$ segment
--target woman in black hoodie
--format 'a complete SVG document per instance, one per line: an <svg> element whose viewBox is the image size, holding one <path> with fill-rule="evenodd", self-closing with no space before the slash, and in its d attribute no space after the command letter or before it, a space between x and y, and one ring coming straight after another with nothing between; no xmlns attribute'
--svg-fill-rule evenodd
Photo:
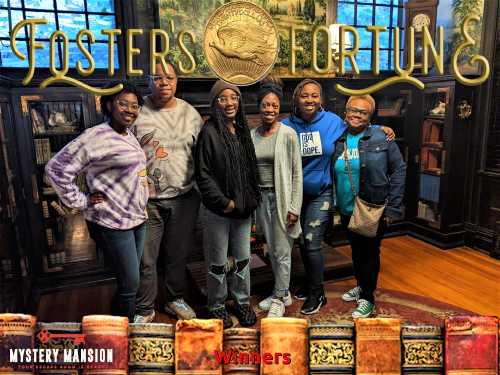
<svg viewBox="0 0 500 375"><path fill-rule="evenodd" d="M203 201L204 241L205 259L208 266L207 288L208 294L208 309L212 317L223 320L225 329L232 326L232 321L225 307L225 301L227 297L227 278L233 278L229 284L229 290L235 302L234 312L242 326L253 326L257 320L250 302L250 274L249 270L251 215L256 208L260 199L255 152L246 121L242 104L241 93L237 86L218 80L210 91L209 97L211 108L211 115L202 129L198 139L195 156L195 176ZM228 261L229 253L233 258Z"/></svg>

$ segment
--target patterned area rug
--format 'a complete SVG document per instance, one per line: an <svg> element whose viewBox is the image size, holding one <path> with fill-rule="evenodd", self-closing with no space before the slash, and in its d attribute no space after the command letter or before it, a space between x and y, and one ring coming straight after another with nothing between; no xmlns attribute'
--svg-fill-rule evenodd
<svg viewBox="0 0 500 375"><path fill-rule="evenodd" d="M385 289L378 289L375 296L376 302L376 317L389 317L401 319L402 323L413 324L429 324L443 326L445 317L453 315L460 315L464 314L473 315L477 314L452 305L443 303L433 299L397 291ZM322 307L319 313L311 316L307 316L300 313L300 309L303 302L294 299L294 303L286 309L286 315L290 317L304 318L308 319L310 323L324 323L328 322L341 323L353 322L351 315L352 311L356 306L355 302L345 302L341 300L341 296L346 290L346 286L339 286L332 283L325 283L328 304ZM265 317L267 313L259 309L257 305L260 300L256 298L251 300L256 307L256 311L259 319Z"/></svg>

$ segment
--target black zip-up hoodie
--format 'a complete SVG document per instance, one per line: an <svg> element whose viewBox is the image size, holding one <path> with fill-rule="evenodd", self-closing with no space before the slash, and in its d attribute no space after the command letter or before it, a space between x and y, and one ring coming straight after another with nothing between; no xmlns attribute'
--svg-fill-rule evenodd
<svg viewBox="0 0 500 375"><path fill-rule="evenodd" d="M256 194L250 186L239 189L233 188L231 183L227 179L227 175L245 172L242 170L236 171L226 174L226 170L230 163L226 159L228 154L224 152L225 145L218 132L215 123L209 119L202 129L199 135L195 152L195 176L197 184L201 194L203 204L211 211L223 217L243 219L249 217L257 207L258 201ZM232 198L235 203L235 209L228 213L223 213Z"/></svg>

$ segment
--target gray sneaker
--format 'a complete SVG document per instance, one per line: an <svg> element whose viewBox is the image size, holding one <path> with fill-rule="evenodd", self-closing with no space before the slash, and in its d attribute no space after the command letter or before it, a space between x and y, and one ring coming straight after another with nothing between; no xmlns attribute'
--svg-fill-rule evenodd
<svg viewBox="0 0 500 375"><path fill-rule="evenodd" d="M362 289L358 286L356 286L348 291L341 296L342 300L349 302L354 301L358 301L360 297Z"/></svg>
<svg viewBox="0 0 500 375"><path fill-rule="evenodd" d="M134 323L151 323L154 319L155 315L155 311L153 310L154 311L150 314L145 316L141 315L135 315L134 318Z"/></svg>
<svg viewBox="0 0 500 375"><path fill-rule="evenodd" d="M264 311L269 311L271 307L273 298L274 299L278 297L275 297L277 296L271 295L259 303L259 308ZM288 306L292 305L293 301L290 293L288 293L285 298L280 299L284 302L284 306Z"/></svg>
<svg viewBox="0 0 500 375"><path fill-rule="evenodd" d="M167 302L164 306L165 311L169 314L175 316L179 319L185 320L192 319L196 318L196 314L192 308L185 302L183 298L180 298L170 302Z"/></svg>
<svg viewBox="0 0 500 375"><path fill-rule="evenodd" d="M271 305L267 316L269 318L276 318L283 317L285 313L285 305L283 301L281 299L277 298L273 298L271 301Z"/></svg>

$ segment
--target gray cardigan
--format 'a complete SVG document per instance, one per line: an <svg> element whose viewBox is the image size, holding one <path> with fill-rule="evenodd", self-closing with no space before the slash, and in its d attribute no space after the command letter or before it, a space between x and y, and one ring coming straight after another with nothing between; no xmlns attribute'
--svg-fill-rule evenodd
<svg viewBox="0 0 500 375"><path fill-rule="evenodd" d="M297 134L293 129L280 123L277 133L274 155L274 182L278 215L279 222L283 229L288 233L291 238L297 238L301 232L300 220L288 231L286 227L286 220L288 211L300 217L303 195L303 186L302 163L298 142ZM256 128L251 131L252 141L255 137Z"/></svg>

